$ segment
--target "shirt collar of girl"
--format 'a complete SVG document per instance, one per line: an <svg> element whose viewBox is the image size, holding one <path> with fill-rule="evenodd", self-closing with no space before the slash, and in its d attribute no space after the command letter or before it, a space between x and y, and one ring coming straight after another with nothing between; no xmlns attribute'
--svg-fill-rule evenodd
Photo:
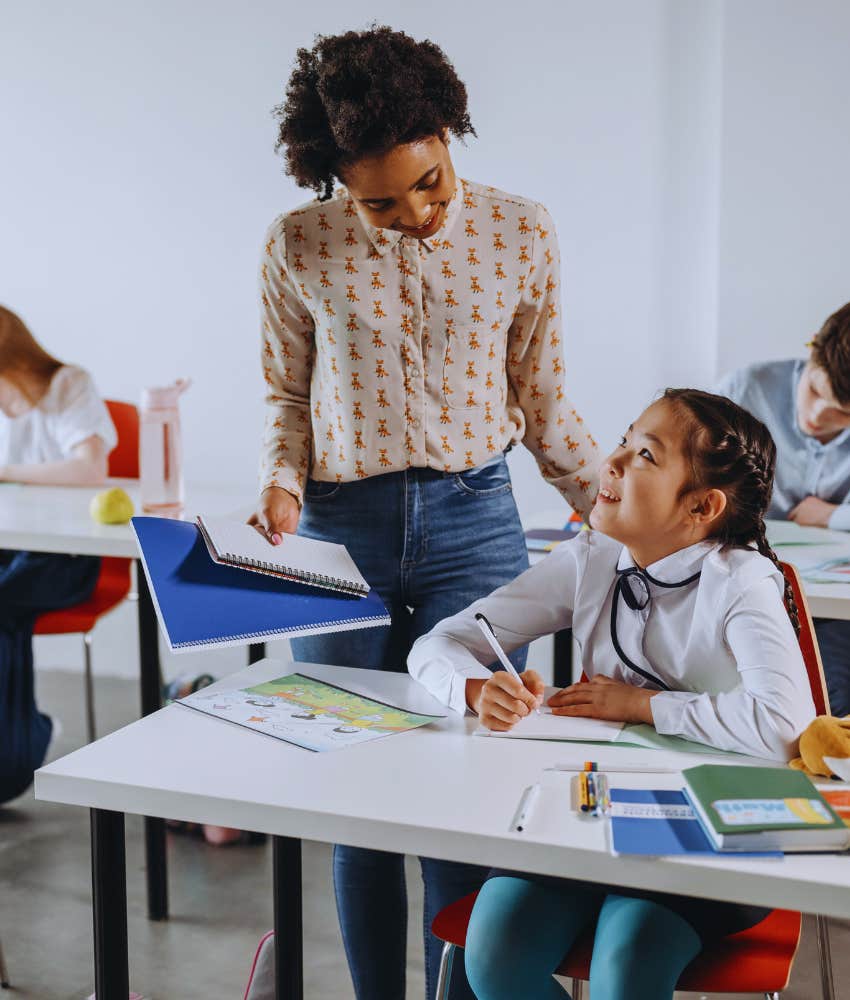
<svg viewBox="0 0 850 1000"><path fill-rule="evenodd" d="M628 549L624 546L620 554L617 566L618 573L635 568L642 570L641 574L652 586L653 594L671 587L676 587L684 581L700 571L706 556L718 548L718 542L705 540L679 550L645 567L637 567Z"/></svg>

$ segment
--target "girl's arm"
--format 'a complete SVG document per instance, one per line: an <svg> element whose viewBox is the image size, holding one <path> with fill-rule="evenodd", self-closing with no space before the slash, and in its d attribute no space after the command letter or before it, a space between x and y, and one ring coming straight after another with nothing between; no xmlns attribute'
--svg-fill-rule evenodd
<svg viewBox="0 0 850 1000"><path fill-rule="evenodd" d="M560 255L554 223L544 207L538 204L532 238L531 259L519 303L508 333L506 367L509 381L525 416L526 426L523 442L535 457L545 479L559 490L571 506L586 519L594 502L598 486L598 469L601 458L595 441L565 394L565 377L560 295Z"/></svg>
<svg viewBox="0 0 850 1000"><path fill-rule="evenodd" d="M722 749L773 759L787 760L795 755L798 737L815 715L811 691L799 646L774 578L766 577L757 582L736 599L726 618L725 639L737 662L740 682L733 690L715 695L680 692L658 692L650 702L655 727L661 733L680 736Z"/></svg>
<svg viewBox="0 0 850 1000"><path fill-rule="evenodd" d="M506 585L457 614L442 621L414 644L408 659L408 671L437 698L459 713L465 713L467 706L467 679L490 679L492 672L488 668L496 659L473 616L482 612L491 624L502 647L509 653L542 636L571 626L577 583L586 558L590 534L584 533L574 539L563 543L539 563Z"/></svg>
<svg viewBox="0 0 850 1000"><path fill-rule="evenodd" d="M0 480L32 484L63 486L82 485L102 485L107 477L107 451L105 443L99 435L92 435L72 448L70 458L54 462L33 464L14 464L0 467Z"/></svg>

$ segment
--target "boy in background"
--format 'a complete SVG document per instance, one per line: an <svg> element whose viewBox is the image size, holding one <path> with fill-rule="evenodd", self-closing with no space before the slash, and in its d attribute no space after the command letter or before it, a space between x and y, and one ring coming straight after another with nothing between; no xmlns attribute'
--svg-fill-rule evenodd
<svg viewBox="0 0 850 1000"><path fill-rule="evenodd" d="M740 404L767 425L775 441L777 452L776 476L768 517L850 532L850 302L831 315L810 343L809 358L754 363L724 376L714 390ZM850 715L850 621L820 619L814 622L825 672L832 713L838 716Z"/></svg>

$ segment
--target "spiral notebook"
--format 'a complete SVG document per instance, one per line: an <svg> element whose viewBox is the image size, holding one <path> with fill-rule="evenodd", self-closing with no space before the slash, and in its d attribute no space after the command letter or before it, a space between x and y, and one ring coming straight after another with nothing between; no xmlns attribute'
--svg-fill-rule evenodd
<svg viewBox="0 0 850 1000"><path fill-rule="evenodd" d="M198 515L197 521L211 556L215 562L335 591L363 596L368 593L369 587L344 545L326 542L290 534L285 534L281 543L275 547L253 527L233 519Z"/></svg>
<svg viewBox="0 0 850 1000"><path fill-rule="evenodd" d="M390 616L374 588L364 598L326 590L271 575L257 573L213 561L198 525L189 522L153 517L133 517L132 523L139 545L142 564L163 636L174 653L219 646L235 646L292 636L316 634L390 625Z"/></svg>

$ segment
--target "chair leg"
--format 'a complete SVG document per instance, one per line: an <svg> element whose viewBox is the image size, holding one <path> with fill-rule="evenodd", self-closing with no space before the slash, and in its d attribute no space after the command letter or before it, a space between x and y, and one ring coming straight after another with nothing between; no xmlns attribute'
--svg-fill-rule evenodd
<svg viewBox="0 0 850 1000"><path fill-rule="evenodd" d="M817 914L816 919L817 941L823 1000L835 1000L835 993L832 968L828 924L827 917Z"/></svg>
<svg viewBox="0 0 850 1000"><path fill-rule="evenodd" d="M583 980L574 978L571 980L570 993L572 1000L583 1000L584 986Z"/></svg>
<svg viewBox="0 0 850 1000"><path fill-rule="evenodd" d="M4 989L9 989L10 985L9 976L2 948L2 942L0 942L0 986Z"/></svg>
<svg viewBox="0 0 850 1000"><path fill-rule="evenodd" d="M91 656L92 634L88 632L83 635L84 649L86 714L87 738L89 743L93 742L96 738L94 694Z"/></svg>
<svg viewBox="0 0 850 1000"><path fill-rule="evenodd" d="M449 942L445 942L442 951L435 994L435 1000L448 1000L452 971L454 955L456 949L455 945Z"/></svg>

